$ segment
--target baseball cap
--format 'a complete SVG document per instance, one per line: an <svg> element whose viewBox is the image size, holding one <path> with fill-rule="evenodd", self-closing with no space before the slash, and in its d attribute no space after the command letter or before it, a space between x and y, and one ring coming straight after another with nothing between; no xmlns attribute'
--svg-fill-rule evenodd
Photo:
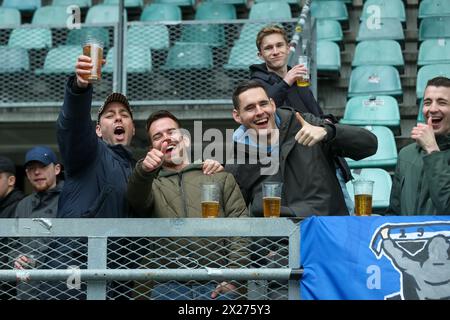
<svg viewBox="0 0 450 320"><path fill-rule="evenodd" d="M38 146L31 149L26 153L25 160L25 167L32 161L36 161L41 163L45 165L46 166L50 164L51 163L57 164L57 158L55 154L49 147L43 146Z"/></svg>
<svg viewBox="0 0 450 320"><path fill-rule="evenodd" d="M128 100L125 95L122 94L117 92L114 92L108 96L98 111L98 117L97 122L99 122L101 116L104 111L105 107L110 103L114 102L118 102L122 104L126 107L130 114L133 119L133 117L132 110L128 101Z"/></svg>
<svg viewBox="0 0 450 320"><path fill-rule="evenodd" d="M11 173L15 175L16 173L15 166L13 162L9 158L2 156L0 156L0 173L2 172L6 172Z"/></svg>

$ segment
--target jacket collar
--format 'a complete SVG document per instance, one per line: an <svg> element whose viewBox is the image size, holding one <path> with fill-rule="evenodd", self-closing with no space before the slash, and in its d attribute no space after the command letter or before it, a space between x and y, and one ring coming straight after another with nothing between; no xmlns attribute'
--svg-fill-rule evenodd
<svg viewBox="0 0 450 320"><path fill-rule="evenodd" d="M167 177L185 173L185 172L198 170L202 170L203 163L199 160L195 161L195 162L188 165L179 171L167 170L169 169L161 168L161 169L158 174L159 177Z"/></svg>

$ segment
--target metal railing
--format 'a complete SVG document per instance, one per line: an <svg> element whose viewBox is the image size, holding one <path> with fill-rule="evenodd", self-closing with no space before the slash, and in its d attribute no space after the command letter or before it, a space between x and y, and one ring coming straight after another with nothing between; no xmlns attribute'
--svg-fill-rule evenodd
<svg viewBox="0 0 450 320"><path fill-rule="evenodd" d="M254 218L198 219L3 219L0 228L1 245L0 272L1 299L209 299L213 290L224 281L233 285L235 290L218 296L222 299L250 299L255 300L300 299L299 279L302 273L300 266L300 238L299 223L285 218L275 219ZM23 270L13 269L15 261L24 256L28 258L22 261Z"/></svg>

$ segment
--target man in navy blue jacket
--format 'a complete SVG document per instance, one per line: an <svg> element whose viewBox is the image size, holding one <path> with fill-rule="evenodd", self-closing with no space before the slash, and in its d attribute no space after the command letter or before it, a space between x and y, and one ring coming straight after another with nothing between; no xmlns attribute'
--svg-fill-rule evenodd
<svg viewBox="0 0 450 320"><path fill-rule="evenodd" d="M58 217L67 218L93 217L98 218L125 218L131 216L125 196L128 178L131 173L135 163L128 148L135 133L132 111L126 97L119 93L113 93L107 97L104 103L99 110L96 127L92 122L91 115L91 107L93 87L83 78L83 74L88 74L92 66L90 58L82 55L78 59L75 67L76 75L69 78L66 86L64 102L57 121L57 138L65 171L66 181L59 200Z"/></svg>

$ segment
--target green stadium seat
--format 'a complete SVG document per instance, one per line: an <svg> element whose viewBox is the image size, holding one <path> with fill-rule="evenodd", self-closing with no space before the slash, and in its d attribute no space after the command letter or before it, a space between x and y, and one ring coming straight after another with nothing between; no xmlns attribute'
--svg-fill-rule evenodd
<svg viewBox="0 0 450 320"><path fill-rule="evenodd" d="M222 3L229 4L242 5L246 5L247 1L245 0L204 0L203 2Z"/></svg>
<svg viewBox="0 0 450 320"><path fill-rule="evenodd" d="M238 42L250 43L255 44L255 40L258 33L263 27L267 25L268 24L262 23L245 23L242 28L239 35Z"/></svg>
<svg viewBox="0 0 450 320"><path fill-rule="evenodd" d="M169 50L167 59L165 64L163 67L164 70L171 70L194 69L211 69L213 66L213 60L211 48L207 45L203 43L188 43L176 42Z"/></svg>
<svg viewBox="0 0 450 320"><path fill-rule="evenodd" d="M21 15L19 10L14 8L8 8L0 7L0 27L15 27L20 26L21 22Z"/></svg>
<svg viewBox="0 0 450 320"><path fill-rule="evenodd" d="M195 2L194 0L156 0L152 3L159 3L170 4L180 6L193 6Z"/></svg>
<svg viewBox="0 0 450 320"><path fill-rule="evenodd" d="M421 66L431 64L450 64L450 39L429 39L431 40L426 40L422 42L419 49L418 60L418 65Z"/></svg>
<svg viewBox="0 0 450 320"><path fill-rule="evenodd" d="M298 4L298 1L296 0L255 0L255 3L266 2L272 2L277 1L284 2L292 4Z"/></svg>
<svg viewBox="0 0 450 320"><path fill-rule="evenodd" d="M402 50L399 43L393 40L373 40L371 41L363 41L358 43L355 49L354 57L352 62L352 66L355 67L365 65L389 65L404 69L404 61L403 57Z"/></svg>
<svg viewBox="0 0 450 320"><path fill-rule="evenodd" d="M387 171L379 168L366 168L362 169L355 169L351 170L354 180L370 180L374 181L373 189L372 202L372 207L374 210L379 209L385 209L389 206L391 187L392 189L392 179ZM354 199L354 192L352 180L346 183L346 186L351 199Z"/></svg>
<svg viewBox="0 0 450 320"><path fill-rule="evenodd" d="M423 109L423 99L420 99L418 112L417 121L419 123L425 123L425 118L422 111Z"/></svg>
<svg viewBox="0 0 450 320"><path fill-rule="evenodd" d="M110 44L109 37L109 33L107 29L102 27L83 27L80 29L73 29L69 31L66 41L66 45L71 45L80 46L84 43L87 38L94 38L99 40L104 43L104 48L109 48Z"/></svg>
<svg viewBox="0 0 450 320"><path fill-rule="evenodd" d="M317 42L317 69L319 73L330 73L339 75L341 66L340 53L339 46L335 42L329 41L321 40Z"/></svg>
<svg viewBox="0 0 450 320"><path fill-rule="evenodd" d="M228 61L228 63L224 65L224 69L229 70L245 70L247 71L250 65L255 64L263 62L258 58L256 46L252 43L247 43L241 42L236 44L232 47Z"/></svg>
<svg viewBox="0 0 450 320"><path fill-rule="evenodd" d="M430 39L450 38L450 27L449 29L450 21L450 16L445 17L431 17L422 19L420 23L419 32L419 41Z"/></svg>
<svg viewBox="0 0 450 320"><path fill-rule="evenodd" d="M372 26L369 28L365 20L360 23L359 29L356 40L358 41L371 40L391 40L404 41L404 34L401 22L397 19L387 18L382 18L378 29Z"/></svg>
<svg viewBox="0 0 450 320"><path fill-rule="evenodd" d="M167 3L153 3L145 7L140 17L140 21L182 21L182 14L181 9L176 5Z"/></svg>
<svg viewBox="0 0 450 320"><path fill-rule="evenodd" d="M344 2L338 1L312 1L311 8L311 16L317 19L326 19L342 21L348 21L348 12Z"/></svg>
<svg viewBox="0 0 450 320"><path fill-rule="evenodd" d="M406 16L404 3L400 0L367 0L364 4L360 18L360 20L365 22L368 18L372 16L375 12L372 11L374 5L379 8L380 18L394 18L399 20L402 22L406 22Z"/></svg>
<svg viewBox="0 0 450 320"><path fill-rule="evenodd" d="M152 62L151 51L148 47L138 46L128 46L125 53L126 65L126 73L144 73L151 72L152 68ZM108 73L112 73L114 65L114 53L115 49L113 46L108 52L106 59L106 63L103 68L103 72Z"/></svg>
<svg viewBox="0 0 450 320"><path fill-rule="evenodd" d="M421 19L431 17L450 16L450 2L447 0L422 0L420 2L418 14L418 18Z"/></svg>
<svg viewBox="0 0 450 320"><path fill-rule="evenodd" d="M169 48L169 31L166 25L132 25L128 30L127 36L128 46L142 46L151 49L157 49L157 50Z"/></svg>
<svg viewBox="0 0 450 320"><path fill-rule="evenodd" d="M440 76L444 76L450 79L450 64L435 64L431 65L426 65L420 68L418 72L417 77L416 93L417 99L422 99L424 92L426 84L429 80L435 77Z"/></svg>
<svg viewBox="0 0 450 320"><path fill-rule="evenodd" d="M343 124L365 126L367 125L386 126L399 133L400 125L400 117L399 106L397 100L390 96L359 96L352 98L347 102L343 118L339 122Z"/></svg>
<svg viewBox="0 0 450 320"><path fill-rule="evenodd" d="M45 59L43 69L38 69L34 72L38 75L47 74L73 74L75 64L77 60L78 56L82 54L82 46L61 46L59 47L50 49Z"/></svg>
<svg viewBox="0 0 450 320"><path fill-rule="evenodd" d="M398 70L391 66L360 66L351 71L350 81L348 93L348 97L364 95L385 95L402 96L402 89Z"/></svg>
<svg viewBox="0 0 450 320"><path fill-rule="evenodd" d="M335 20L321 19L316 21L316 23L317 40L323 40L334 41L339 42L343 40L343 34L341 24L337 21Z"/></svg>
<svg viewBox="0 0 450 320"><path fill-rule="evenodd" d="M352 2L352 0L314 0L315 2L319 2L323 1L321 2L334 1L339 1L345 3L351 4Z"/></svg>
<svg viewBox="0 0 450 320"><path fill-rule="evenodd" d="M346 157L349 167L352 169L359 168L374 168L393 169L397 162L397 151L396 144L393 133L389 128L382 126L366 126L365 128L369 130L377 136L378 142L378 147L377 152L373 155L369 157L356 161Z"/></svg>
<svg viewBox="0 0 450 320"><path fill-rule="evenodd" d="M273 1L269 2L262 2L253 4L250 10L249 15L249 19L254 20L270 20L274 21L278 20L291 19L292 15L291 10L289 4L285 2L280 2Z"/></svg>
<svg viewBox="0 0 450 320"><path fill-rule="evenodd" d="M199 24L183 25L182 34L180 40L182 42L192 42L205 43L215 47L223 46L225 43L225 30L223 25L219 24L214 24L207 23L203 24ZM236 19L236 12L234 6L231 4L209 3L202 3L197 9L195 16L196 21L232 20Z"/></svg>
<svg viewBox="0 0 450 320"><path fill-rule="evenodd" d="M48 48L52 47L52 37L51 30L47 28L38 28L20 27L12 31L8 43L8 47L19 47L29 49L39 49Z"/></svg>
<svg viewBox="0 0 450 320"><path fill-rule="evenodd" d="M98 24L107 24L118 23L119 19L119 7L116 5L103 5L99 4L101 5L96 5L90 8L87 13L86 19L85 23ZM126 13L124 16L127 17Z"/></svg>
<svg viewBox="0 0 450 320"><path fill-rule="evenodd" d="M129 7L143 7L143 0L124 0L124 7L128 8ZM116 7L119 3L119 0L104 0L103 3L105 5L116 5Z"/></svg>
<svg viewBox="0 0 450 320"><path fill-rule="evenodd" d="M75 5L81 8L88 8L92 6L92 0L53 0L52 5L57 6L55 5L62 6L66 6Z"/></svg>
<svg viewBox="0 0 450 320"><path fill-rule="evenodd" d="M6 8L15 8L22 11L33 11L40 7L41 7L41 0L3 0L3 2L2 6Z"/></svg>
<svg viewBox="0 0 450 320"><path fill-rule="evenodd" d="M26 49L22 48L13 48L2 46L0 48L0 61L3 61L0 65L0 74L14 73L26 71L30 70L30 63L28 53Z"/></svg>
<svg viewBox="0 0 450 320"><path fill-rule="evenodd" d="M39 8L34 12L32 20L32 25L49 25L62 26L66 27L68 18L69 18L69 14L65 11L68 9L64 6L46 6Z"/></svg>

